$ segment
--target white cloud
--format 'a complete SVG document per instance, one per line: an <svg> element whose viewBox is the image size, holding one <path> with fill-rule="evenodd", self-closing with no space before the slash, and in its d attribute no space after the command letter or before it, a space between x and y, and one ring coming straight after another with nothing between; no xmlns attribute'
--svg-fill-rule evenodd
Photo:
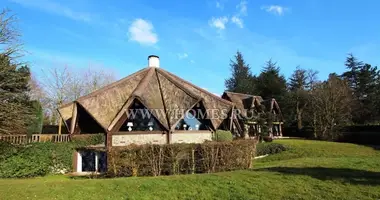
<svg viewBox="0 0 380 200"><path fill-rule="evenodd" d="M220 9L221 10L225 9L224 8L224 6L222 2L218 1L216 1L216 8Z"/></svg>
<svg viewBox="0 0 380 200"><path fill-rule="evenodd" d="M135 19L129 28L129 39L137 42L144 45L152 45L157 43L158 41L158 37L156 33L154 32L154 28L151 22L141 19Z"/></svg>
<svg viewBox="0 0 380 200"><path fill-rule="evenodd" d="M28 7L37 9L50 13L62 16L69 18L73 20L88 22L92 21L92 14L91 14L87 12L76 11L71 8L61 4L60 3L49 0L41 0L37 1L31 0L10 0L10 1L21 5L25 7Z"/></svg>
<svg viewBox="0 0 380 200"><path fill-rule="evenodd" d="M243 15L243 16L247 15L247 1L243 0L235 7L238 9L239 15Z"/></svg>
<svg viewBox="0 0 380 200"><path fill-rule="evenodd" d="M183 53L181 54L177 54L179 59L181 60L184 59L188 58L188 54L187 53Z"/></svg>
<svg viewBox="0 0 380 200"><path fill-rule="evenodd" d="M268 6L262 6L261 9L266 11L267 12L272 13L272 14L281 16L289 9L287 8L282 6L276 5L272 5Z"/></svg>
<svg viewBox="0 0 380 200"><path fill-rule="evenodd" d="M225 17L221 17L217 18L213 17L212 18L209 22L209 25L218 29L223 30L225 29L225 25L228 21L228 18L224 16Z"/></svg>
<svg viewBox="0 0 380 200"><path fill-rule="evenodd" d="M194 60L190 60L190 63L194 64L196 62Z"/></svg>
<svg viewBox="0 0 380 200"><path fill-rule="evenodd" d="M236 16L234 16L231 18L231 22L236 24L239 28L243 28L244 26L243 25L243 21L240 17Z"/></svg>

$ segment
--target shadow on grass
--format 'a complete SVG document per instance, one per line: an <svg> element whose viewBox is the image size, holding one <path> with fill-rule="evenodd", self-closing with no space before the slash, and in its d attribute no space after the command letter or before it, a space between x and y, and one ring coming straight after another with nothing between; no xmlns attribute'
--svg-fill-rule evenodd
<svg viewBox="0 0 380 200"><path fill-rule="evenodd" d="M335 180L340 181L351 184L370 185L380 185L380 172L373 172L369 171L352 169L342 168L330 168L316 167L304 168L282 167L274 167L270 168L258 169L254 171L266 171L282 173L284 174L301 175L309 176L323 181L328 180Z"/></svg>
<svg viewBox="0 0 380 200"><path fill-rule="evenodd" d="M380 150L380 145L363 145L366 146L373 148L375 150Z"/></svg>

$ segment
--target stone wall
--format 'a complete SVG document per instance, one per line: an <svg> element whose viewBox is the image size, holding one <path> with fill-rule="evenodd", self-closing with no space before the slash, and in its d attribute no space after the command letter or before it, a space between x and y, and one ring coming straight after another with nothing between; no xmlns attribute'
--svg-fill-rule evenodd
<svg viewBox="0 0 380 200"><path fill-rule="evenodd" d="M196 132L175 132L172 134L171 135L171 143L202 143L206 141L207 140L212 140L212 132L206 131L202 132L198 132L198 131Z"/></svg>
<svg viewBox="0 0 380 200"><path fill-rule="evenodd" d="M165 134L130 134L126 133L128 134L118 135L112 135L112 146L126 146L130 144L137 144L137 145L150 143L155 144L166 144L167 142L167 135Z"/></svg>

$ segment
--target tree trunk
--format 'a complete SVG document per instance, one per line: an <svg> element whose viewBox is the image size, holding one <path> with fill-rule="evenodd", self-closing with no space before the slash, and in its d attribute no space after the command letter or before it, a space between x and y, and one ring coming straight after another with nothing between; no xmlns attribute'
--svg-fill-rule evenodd
<svg viewBox="0 0 380 200"><path fill-rule="evenodd" d="M296 109L297 121L297 129L300 130L303 128L302 121L302 109L300 109L299 101L297 101Z"/></svg>

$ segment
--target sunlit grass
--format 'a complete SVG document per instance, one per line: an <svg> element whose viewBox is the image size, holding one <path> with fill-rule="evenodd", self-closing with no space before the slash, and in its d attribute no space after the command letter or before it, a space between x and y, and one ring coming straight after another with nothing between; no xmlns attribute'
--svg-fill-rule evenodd
<svg viewBox="0 0 380 200"><path fill-rule="evenodd" d="M349 144L302 140L277 140L276 142L286 145L291 149L282 153L255 160L254 169L222 173L156 177L121 178L109 179L71 179L65 176L52 176L30 179L0 179L0 199L128 199L272 199L380 199L380 151L370 147Z"/></svg>

